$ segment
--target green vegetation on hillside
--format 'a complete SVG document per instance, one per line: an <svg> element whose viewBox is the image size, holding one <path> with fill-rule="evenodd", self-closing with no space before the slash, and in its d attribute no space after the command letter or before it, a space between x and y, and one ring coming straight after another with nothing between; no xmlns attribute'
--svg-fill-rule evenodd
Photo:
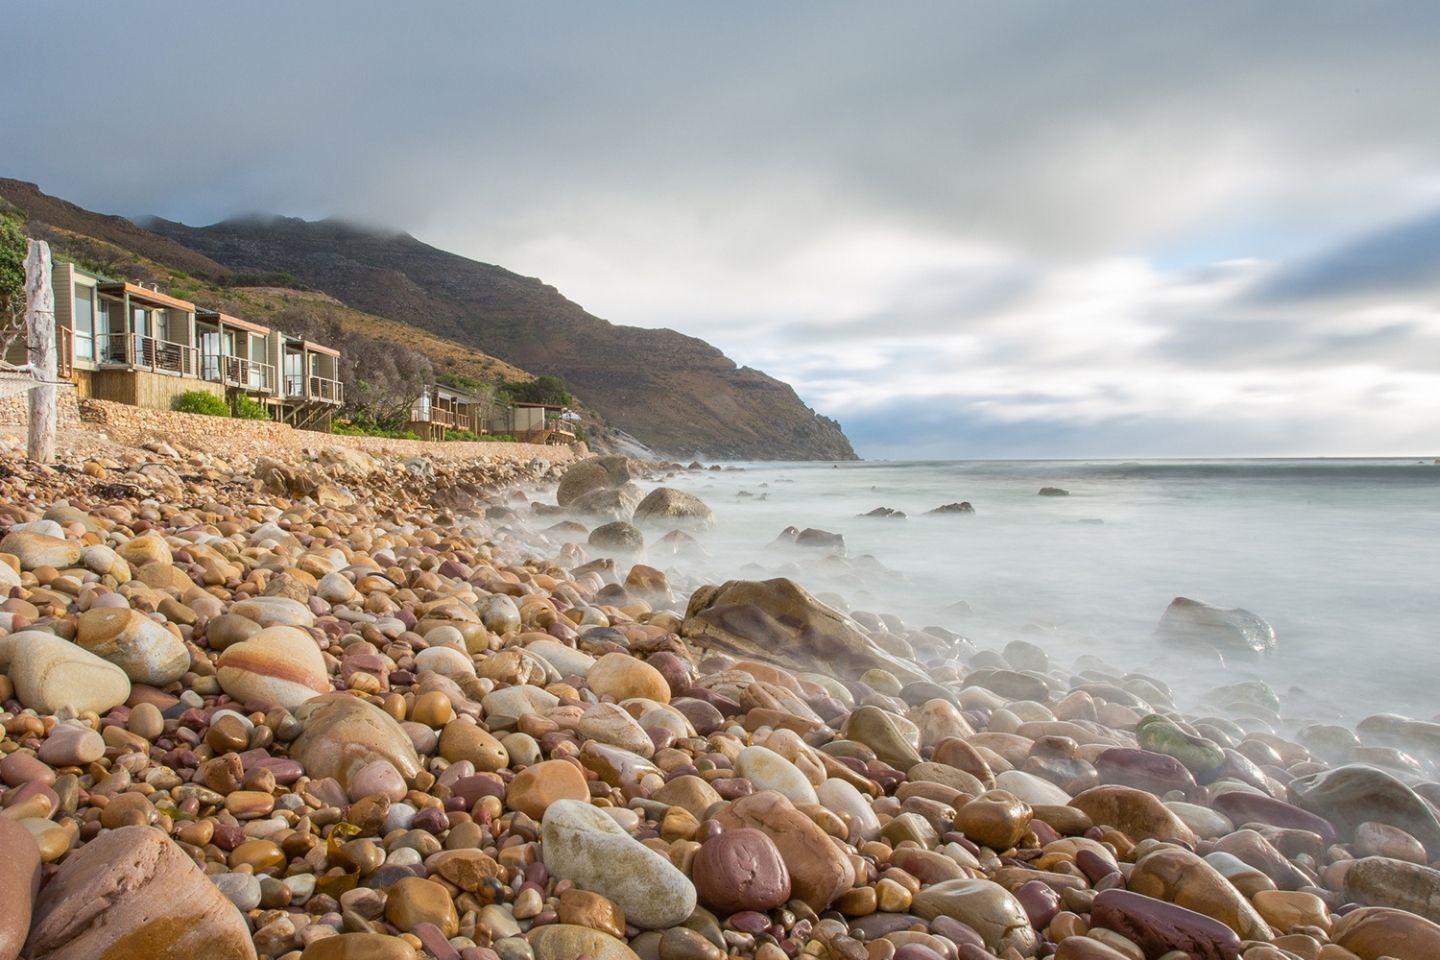
<svg viewBox="0 0 1440 960"><path fill-rule="evenodd" d="M184 392L177 396L172 403L173 409L180 412L222 417L230 417L231 409L223 399L205 391L194 390Z"/></svg>

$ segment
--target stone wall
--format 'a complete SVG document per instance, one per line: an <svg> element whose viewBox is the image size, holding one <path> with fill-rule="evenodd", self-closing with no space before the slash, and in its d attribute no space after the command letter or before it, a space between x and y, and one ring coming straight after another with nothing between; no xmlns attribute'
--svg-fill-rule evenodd
<svg viewBox="0 0 1440 960"><path fill-rule="evenodd" d="M106 401L87 399L79 402L79 416L86 425L102 432L118 443L137 446L151 440L162 440L185 448L222 453L231 458L252 458L263 455L281 458L316 452L328 446L363 450L371 454L462 461L487 460L529 460L537 456L552 462L568 461L577 455L570 447L498 442L436 442L336 435L305 431L277 422L217 417L166 410L154 410Z"/></svg>
<svg viewBox="0 0 1440 960"><path fill-rule="evenodd" d="M0 426L28 426L28 390L33 381L29 377L17 378L6 377L0 380ZM58 384L57 389L57 411L59 428L78 427L80 418L74 386L70 384Z"/></svg>

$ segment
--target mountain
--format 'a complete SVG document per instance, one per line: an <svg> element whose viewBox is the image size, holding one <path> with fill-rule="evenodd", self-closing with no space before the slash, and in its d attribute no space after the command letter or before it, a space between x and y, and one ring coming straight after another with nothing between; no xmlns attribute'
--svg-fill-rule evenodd
<svg viewBox="0 0 1440 960"><path fill-rule="evenodd" d="M146 230L123 218L96 213L43 193L35 184L0 178L0 213L14 211L24 217L26 234L49 242L56 255L105 276L154 283L173 295L332 345L342 350L342 380L364 379L371 388L392 384L400 397L410 384L402 378L418 369L412 360L417 354L430 364L426 378L446 374L485 384L528 381L535 375L485 353L391 319L357 310L322 292L301 288L285 274L244 276L172 240ZM577 407L597 436L613 434L607 423L582 403Z"/></svg>
<svg viewBox="0 0 1440 960"><path fill-rule="evenodd" d="M334 220L314 222L278 217L242 217L199 228L162 220L147 221L147 229L235 272L260 274L284 272L356 309L397 320L452 341L477 348L524 369L561 376L574 393L609 422L657 450L676 456L760 459L855 459L854 451L837 423L809 409L788 385L757 370L739 366L706 342L674 331L615 325L592 315L546 283L432 247L404 233L374 229Z"/></svg>

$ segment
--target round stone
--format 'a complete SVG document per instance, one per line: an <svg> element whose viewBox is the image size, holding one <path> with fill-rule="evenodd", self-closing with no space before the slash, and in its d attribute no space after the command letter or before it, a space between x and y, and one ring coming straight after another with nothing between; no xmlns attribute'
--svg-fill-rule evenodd
<svg viewBox="0 0 1440 960"><path fill-rule="evenodd" d="M765 911L785 903L791 896L791 883L788 869L773 841L759 830L744 828L725 831L706 840L695 854L691 871L701 903L723 915L746 910Z"/></svg>
<svg viewBox="0 0 1440 960"><path fill-rule="evenodd" d="M507 806L524 813L537 821L543 818L550 805L560 800L588 801L590 794L584 775L576 764L566 760L548 760L523 769L516 774L509 785L505 797Z"/></svg>

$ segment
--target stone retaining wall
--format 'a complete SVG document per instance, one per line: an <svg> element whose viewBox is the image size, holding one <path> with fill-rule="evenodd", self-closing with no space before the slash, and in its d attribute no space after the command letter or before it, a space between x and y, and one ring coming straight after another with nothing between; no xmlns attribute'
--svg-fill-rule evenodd
<svg viewBox="0 0 1440 960"><path fill-rule="evenodd" d="M0 379L0 426L28 426L28 392L33 381L28 378L6 378ZM81 420L77 404L75 388L70 384L57 384L57 425L62 428L78 426Z"/></svg>
<svg viewBox="0 0 1440 960"><path fill-rule="evenodd" d="M529 460L538 456L551 462L568 461L577 455L570 447L500 442L437 442L337 435L298 430L288 425L271 421L247 420L142 408L113 402L88 399L79 402L79 418L119 443L136 446L151 440L162 440L185 448L222 453L231 458L264 456L281 457L315 452L328 446L363 450L377 456L419 456L444 460Z"/></svg>

